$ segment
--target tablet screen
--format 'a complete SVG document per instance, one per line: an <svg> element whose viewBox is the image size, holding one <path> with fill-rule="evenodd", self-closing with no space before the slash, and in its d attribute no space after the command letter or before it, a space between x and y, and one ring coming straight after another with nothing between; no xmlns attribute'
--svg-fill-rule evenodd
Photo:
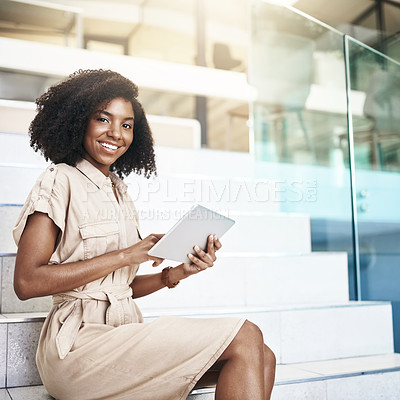
<svg viewBox="0 0 400 400"><path fill-rule="evenodd" d="M225 216L200 205L196 205L189 211L152 247L148 253L149 255L180 262L191 263L187 255L189 253L195 254L193 247L196 245L206 251L207 239L210 234L216 234L219 239L224 233L232 227L235 221Z"/></svg>

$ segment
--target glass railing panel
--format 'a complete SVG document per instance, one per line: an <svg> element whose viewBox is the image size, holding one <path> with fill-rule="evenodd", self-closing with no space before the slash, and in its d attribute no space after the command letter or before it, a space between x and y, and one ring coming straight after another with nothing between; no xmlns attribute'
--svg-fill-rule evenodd
<svg viewBox="0 0 400 400"><path fill-rule="evenodd" d="M251 47L249 67L249 82L257 88L258 96L253 106L252 121L254 152L257 162L257 172L259 176L274 178L280 182L280 211L310 214L312 227L312 251L346 251L349 255L350 295L354 298L352 213L351 204L350 176L346 144L347 138L347 110L343 34L296 10L265 1L253 1L251 5Z"/></svg>
<svg viewBox="0 0 400 400"><path fill-rule="evenodd" d="M400 278L400 269L398 261L400 253L398 244L400 240L400 160L400 119L398 110L400 109L400 64L353 39L347 38L349 77L349 89L365 95L362 109L357 112L352 109L353 103L351 105L353 123L351 127L354 146L354 178L357 207L355 218L359 247L361 295L362 300L391 300L393 305L395 340L396 351L400 351L400 294L397 283Z"/></svg>
<svg viewBox="0 0 400 400"><path fill-rule="evenodd" d="M389 56L397 61L400 61L400 33L399 33L387 39L387 52L388 56Z"/></svg>

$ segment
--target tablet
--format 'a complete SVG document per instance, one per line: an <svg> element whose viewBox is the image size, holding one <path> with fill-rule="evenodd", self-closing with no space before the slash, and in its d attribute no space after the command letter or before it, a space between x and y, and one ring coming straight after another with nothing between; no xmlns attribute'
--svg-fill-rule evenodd
<svg viewBox="0 0 400 400"><path fill-rule="evenodd" d="M219 239L221 236L232 227L235 221L227 217L200 205L196 205L183 216L148 252L149 255L179 262L186 263L192 263L187 256L188 253L196 254L193 248L196 244L205 251L207 244L207 239L210 234L216 234Z"/></svg>

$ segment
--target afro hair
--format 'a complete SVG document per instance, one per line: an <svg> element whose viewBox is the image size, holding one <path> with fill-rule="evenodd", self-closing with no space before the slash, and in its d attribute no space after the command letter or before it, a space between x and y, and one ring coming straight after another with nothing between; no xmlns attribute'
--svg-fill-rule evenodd
<svg viewBox="0 0 400 400"><path fill-rule="evenodd" d="M133 172L149 177L156 172L155 160L152 134L144 111L138 100L138 88L133 82L116 72L108 70L79 70L61 82L51 87L41 96L36 100L37 114L29 126L30 143L34 150L42 153L47 161L50 160L55 163L64 163L73 166L84 157L83 141L90 117L98 105L106 104L115 98L123 98L131 103L135 115L134 132L134 141L126 152L109 168L121 177L126 176Z"/></svg>

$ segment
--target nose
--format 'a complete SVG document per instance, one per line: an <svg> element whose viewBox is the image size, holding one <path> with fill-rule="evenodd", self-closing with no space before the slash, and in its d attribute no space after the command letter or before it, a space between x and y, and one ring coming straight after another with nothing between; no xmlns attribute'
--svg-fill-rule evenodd
<svg viewBox="0 0 400 400"><path fill-rule="evenodd" d="M116 123L112 123L108 132L108 136L109 136L115 139L120 139L122 136L121 127L120 125Z"/></svg>

